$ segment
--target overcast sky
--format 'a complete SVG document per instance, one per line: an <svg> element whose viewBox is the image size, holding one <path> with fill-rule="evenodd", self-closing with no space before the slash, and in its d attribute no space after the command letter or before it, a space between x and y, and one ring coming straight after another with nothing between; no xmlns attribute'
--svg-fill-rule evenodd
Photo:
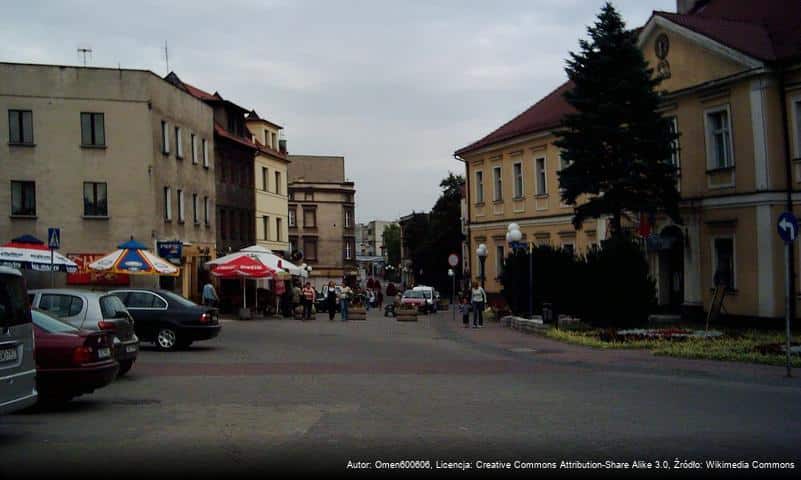
<svg viewBox="0 0 801 480"><path fill-rule="evenodd" d="M183 80L233 101L285 127L290 153L345 155L347 176L357 184L357 220L392 219L412 211L429 211L439 194L438 182L450 171L463 172L463 165L452 158L453 151L493 131L564 81L564 60L602 7L603 0L359 1L240 0L212 1L25 1L3 2L0 18L0 61L67 64L82 64L76 49L84 45L93 49L90 65L147 69L165 75L164 42L169 44L169 65ZM652 10L675 11L675 0L619 0L614 2L631 28L645 23Z"/></svg>

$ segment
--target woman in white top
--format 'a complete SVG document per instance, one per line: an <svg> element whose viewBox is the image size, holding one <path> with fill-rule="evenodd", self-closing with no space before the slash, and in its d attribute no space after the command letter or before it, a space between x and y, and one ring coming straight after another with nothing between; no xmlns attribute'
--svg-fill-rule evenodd
<svg viewBox="0 0 801 480"><path fill-rule="evenodd" d="M471 303L474 314L473 319L473 328L478 328L483 327L483 311L487 302L486 293L483 288L479 286L478 282L474 281L472 284L471 295Z"/></svg>

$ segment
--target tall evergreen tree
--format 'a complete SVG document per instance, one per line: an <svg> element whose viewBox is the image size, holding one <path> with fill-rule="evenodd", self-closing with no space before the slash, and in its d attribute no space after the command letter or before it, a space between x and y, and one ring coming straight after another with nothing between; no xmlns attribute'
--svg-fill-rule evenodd
<svg viewBox="0 0 801 480"><path fill-rule="evenodd" d="M611 214L613 235L621 236L621 221L627 212L655 213L664 212L678 222L679 218L675 167L668 161L674 151L675 134L670 127L669 121L658 112L660 101L656 88L661 80L654 77L636 42L636 33L627 30L622 18L611 4L606 3L594 25L588 28L589 40L580 40L580 52L571 54L565 70L574 87L564 95L567 101L577 111L565 117L556 145L563 149L562 158L568 165L558 174L563 202L574 206L574 224L578 229L585 219Z"/></svg>

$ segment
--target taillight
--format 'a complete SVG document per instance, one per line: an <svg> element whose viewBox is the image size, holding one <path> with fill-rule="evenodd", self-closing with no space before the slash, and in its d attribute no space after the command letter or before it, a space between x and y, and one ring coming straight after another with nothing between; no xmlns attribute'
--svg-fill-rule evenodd
<svg viewBox="0 0 801 480"><path fill-rule="evenodd" d="M75 366L80 365L91 362L92 351L91 347L82 346L80 347L76 347L73 351L72 361Z"/></svg>
<svg viewBox="0 0 801 480"><path fill-rule="evenodd" d="M115 330L116 328L115 324L113 322L109 322L104 320L100 320L97 325L100 330Z"/></svg>
<svg viewBox="0 0 801 480"><path fill-rule="evenodd" d="M211 316L207 313L203 313L200 317L200 323L205 324L210 322Z"/></svg>

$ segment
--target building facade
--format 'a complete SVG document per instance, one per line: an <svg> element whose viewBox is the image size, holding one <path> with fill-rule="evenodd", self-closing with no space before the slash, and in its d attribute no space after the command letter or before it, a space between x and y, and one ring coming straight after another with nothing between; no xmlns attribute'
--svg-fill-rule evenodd
<svg viewBox="0 0 801 480"><path fill-rule="evenodd" d="M776 233L775 220L791 201L791 209L798 209L801 147L801 45L795 33L795 20L801 17L801 3L779 0L755 3L742 0L677 1L677 13L655 12L638 34L638 41L646 59L663 80L662 114L671 118L679 136L677 154L669 160L678 166L682 224L657 217L653 223L652 234L644 243L661 306L697 318L710 303L716 271L731 278L731 290L725 301L728 314L745 317L778 318L784 314L783 244ZM572 208L561 203L557 175L562 163L553 132L570 108L562 94L572 86L566 83L495 132L455 153L466 166L470 262L473 278L478 276L477 244L486 243L489 253L486 263L488 291L499 292L501 285L496 281L509 248L504 242L508 223L518 222L526 241L561 246L580 253L607 237L607 222L604 218L588 221L578 231L571 226ZM801 268L801 251L795 252L796 272Z"/></svg>
<svg viewBox="0 0 801 480"><path fill-rule="evenodd" d="M27 233L46 239L48 227L61 227L62 251L80 262L113 251L119 243L133 237L156 250L159 241L173 241L181 245L181 276L166 285L188 297L196 297L199 291L198 265L215 253L213 143L212 109L149 71L136 70L0 63L0 127L2 172L0 201L9 208L9 215L0 215L0 237L7 239ZM153 286L154 278L131 278L135 285ZM74 277L59 276L58 283L81 283Z"/></svg>
<svg viewBox="0 0 801 480"><path fill-rule="evenodd" d="M255 190L255 219L257 243L275 252L289 252L288 203L287 167L289 163L285 142L280 141L282 127L260 117L254 110L247 115L246 124L252 140L259 148L256 153L254 166Z"/></svg>
<svg viewBox="0 0 801 480"><path fill-rule="evenodd" d="M313 268L309 278L317 288L331 280L338 284L344 282L355 282L358 272L356 267L355 212L355 184L345 178L345 157L333 156L289 155L288 175L289 181L289 195L288 218L290 250L303 252L303 261Z"/></svg>

